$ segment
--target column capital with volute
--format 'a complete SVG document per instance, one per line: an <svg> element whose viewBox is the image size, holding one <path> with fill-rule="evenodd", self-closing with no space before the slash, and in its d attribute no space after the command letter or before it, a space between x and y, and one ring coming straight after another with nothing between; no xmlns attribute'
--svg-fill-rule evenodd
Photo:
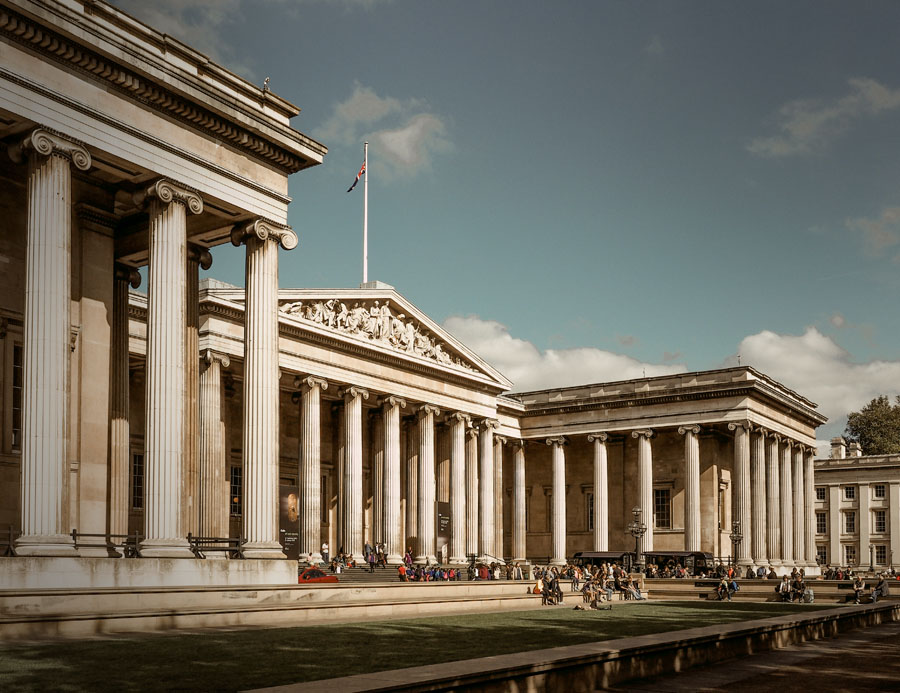
<svg viewBox="0 0 900 693"><path fill-rule="evenodd" d="M339 390L339 394L345 401L355 399L360 396L364 401L369 398L369 391L359 386L349 386Z"/></svg>
<svg viewBox="0 0 900 693"><path fill-rule="evenodd" d="M653 429L648 428L644 429L633 430L631 433L632 437L636 439L643 437L644 438L649 439L653 437L654 433Z"/></svg>
<svg viewBox="0 0 900 693"><path fill-rule="evenodd" d="M609 439L609 434L606 432L597 432L588 434L587 438L588 442L593 442L598 441L602 443L606 443Z"/></svg>
<svg viewBox="0 0 900 693"><path fill-rule="evenodd" d="M480 421L480 425L485 427L487 429L495 430L499 428L500 424L498 420L490 418L485 418Z"/></svg>
<svg viewBox="0 0 900 693"><path fill-rule="evenodd" d="M407 404L405 399L394 395L390 395L378 398L377 402L379 406L391 408L396 407L405 408Z"/></svg>
<svg viewBox="0 0 900 693"><path fill-rule="evenodd" d="M560 445L560 446L568 444L568 439L564 436L553 437L547 438L545 442L549 446Z"/></svg>
<svg viewBox="0 0 900 693"><path fill-rule="evenodd" d="M328 388L328 383L325 379L310 375L305 377L299 376L295 377L294 382L294 387L299 388L305 387L310 388L318 388L325 392Z"/></svg>
<svg viewBox="0 0 900 693"><path fill-rule="evenodd" d="M230 365L230 359L228 355L213 351L214 350L206 349L202 358L208 364L212 364L214 361L219 363L224 368L228 368Z"/></svg>
<svg viewBox="0 0 900 693"><path fill-rule="evenodd" d="M161 178L155 181L148 186L135 193L132 198L137 207L142 207L150 200L157 200L165 204L176 203L184 206L187 213L194 214L202 214L204 205L200 194L192 188L170 180Z"/></svg>
<svg viewBox="0 0 900 693"><path fill-rule="evenodd" d="M429 404L424 404L419 407L417 411L419 416L426 416L430 414L436 416L440 415L440 410L437 406Z"/></svg>
<svg viewBox="0 0 900 693"><path fill-rule="evenodd" d="M452 425L453 423L462 422L468 429L472 424L472 420L471 416L463 412L450 412L445 417L445 422Z"/></svg>
<svg viewBox="0 0 900 693"><path fill-rule="evenodd" d="M298 238L295 232L288 226L260 218L243 224L236 225L231 232L231 241L234 246L239 246L251 238L255 238L261 241L271 240L280 244L283 249L291 250L298 245Z"/></svg>
<svg viewBox="0 0 900 693"><path fill-rule="evenodd" d="M690 433L697 435L700 433L701 429L699 425L693 424L694 425L679 426L677 430L679 435L684 435Z"/></svg>
<svg viewBox="0 0 900 693"><path fill-rule="evenodd" d="M204 270L208 270L212 265L213 259L210 251L207 247L188 242L187 247L187 256L189 261L195 262Z"/></svg>
<svg viewBox="0 0 900 693"><path fill-rule="evenodd" d="M132 289L137 289L141 284L141 275L137 269L128 265L120 264L116 263L114 273L114 278L119 281L124 281L128 283Z"/></svg>
<svg viewBox="0 0 900 693"><path fill-rule="evenodd" d="M34 153L43 156L58 156L69 160L78 170L87 171L91 166L91 156L83 144L48 128L38 127L29 132L24 138L8 147L8 153L11 160L16 163L22 163L28 154Z"/></svg>
<svg viewBox="0 0 900 693"><path fill-rule="evenodd" d="M738 428L742 428L749 433L753 428L752 424L747 420L742 421L732 422L728 423L728 430L732 431L736 431Z"/></svg>

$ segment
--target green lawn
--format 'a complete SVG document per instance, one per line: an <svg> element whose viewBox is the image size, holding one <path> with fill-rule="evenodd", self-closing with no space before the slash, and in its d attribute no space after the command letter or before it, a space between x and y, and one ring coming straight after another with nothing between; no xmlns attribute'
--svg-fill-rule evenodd
<svg viewBox="0 0 900 693"><path fill-rule="evenodd" d="M832 606L756 603L674 602L614 605L613 611L576 611L569 607L549 607L539 610L316 626L228 631L210 631L199 634L160 634L23 645L4 643L0 648L0 690L17 691L145 691L149 690L230 691L429 664L768 617Z"/></svg>

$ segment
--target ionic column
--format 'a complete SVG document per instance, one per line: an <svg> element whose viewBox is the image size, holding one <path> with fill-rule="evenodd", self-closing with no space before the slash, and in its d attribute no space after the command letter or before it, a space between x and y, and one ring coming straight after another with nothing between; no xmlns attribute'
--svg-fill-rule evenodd
<svg viewBox="0 0 900 693"><path fill-rule="evenodd" d="M504 532L503 517L503 490L503 447L506 442L506 438L496 435L494 436L493 451L494 491L494 545L495 555L499 558L503 559L503 536Z"/></svg>
<svg viewBox="0 0 900 693"><path fill-rule="evenodd" d="M230 366L229 356L207 350L203 359L203 367L199 375L199 453L200 475L199 502L199 535L210 537L229 537L229 527L228 480L226 476L226 450L225 427L222 412L222 369Z"/></svg>
<svg viewBox="0 0 900 693"><path fill-rule="evenodd" d="M479 537L479 470L478 466L479 434L478 428L468 428L466 435L466 555L477 555L479 547L478 541Z"/></svg>
<svg viewBox="0 0 900 693"><path fill-rule="evenodd" d="M817 552L815 538L815 501L814 466L815 448L805 448L803 457L804 471L803 479L804 483L804 516L805 538L805 556L807 564L811 568L817 565L816 560Z"/></svg>
<svg viewBox="0 0 900 693"><path fill-rule="evenodd" d="M68 532L68 508L64 506L67 484L67 393L69 370L71 264L71 165L84 172L91 167L91 156L83 146L50 131L38 128L8 150L11 160L20 163L27 158L27 241L25 279L24 364L21 474L21 513L22 535L15 541L17 554L25 556L68 556L76 553Z"/></svg>
<svg viewBox="0 0 900 693"><path fill-rule="evenodd" d="M734 431L734 460L733 499L733 517L739 521L742 538L741 542L737 545L736 558L738 565L745 567L752 564L750 553L751 542L750 487L751 482L750 471L750 434L751 426L749 421L734 423L728 423L728 429Z"/></svg>
<svg viewBox="0 0 900 693"><path fill-rule="evenodd" d="M678 433L685 436L685 450L684 454L685 470L684 535L684 551L699 551L701 542L700 525L700 479L699 442L697 437L701 427L695 425L678 427Z"/></svg>
<svg viewBox="0 0 900 693"><path fill-rule="evenodd" d="M150 241L148 279L145 451L145 491L144 538L139 552L146 557L193 557L187 544L183 513L185 388L186 228L186 213L200 214L203 208L202 199L191 190L161 179L135 197L138 204L149 199Z"/></svg>
<svg viewBox="0 0 900 693"><path fill-rule="evenodd" d="M751 545L753 564L756 568L768 565L768 555L766 537L767 520L766 483L766 429L755 427L752 434L750 454L751 494Z"/></svg>
<svg viewBox="0 0 900 693"><path fill-rule="evenodd" d="M793 498L791 463L793 441L785 439L783 447L780 451L780 480L781 488L780 499L781 521L781 542L782 550L781 554L784 566L792 566L795 560L793 546L793 514L791 505Z"/></svg>
<svg viewBox="0 0 900 693"><path fill-rule="evenodd" d="M385 437L383 412L380 407L370 411L371 431L371 451L372 455L371 472L372 518L372 525L369 537L374 547L384 540L383 530L384 526L384 449Z"/></svg>
<svg viewBox="0 0 900 693"><path fill-rule="evenodd" d="M140 275L136 269L122 265L116 265L114 281L111 354L112 360L111 371L112 381L110 391L110 483L109 530L111 534L126 534L128 530L130 463L130 432L129 413L130 403L129 370L129 329L128 306L129 286L136 288L140 285Z"/></svg>
<svg viewBox="0 0 900 693"><path fill-rule="evenodd" d="M434 416L439 413L439 408L426 404L419 409L418 414L419 447L418 464L418 535L419 539L416 563L436 563L435 548L436 525L434 443Z"/></svg>
<svg viewBox="0 0 900 693"><path fill-rule="evenodd" d="M212 256L207 248L188 243L186 257L186 297L184 338L185 342L185 397L184 444L183 531L198 535L200 523L200 496L201 474L199 452L200 439L199 420L200 405L199 400L199 378L200 364L199 341L199 268L210 269L212 262Z"/></svg>
<svg viewBox="0 0 900 693"><path fill-rule="evenodd" d="M514 451L513 513L512 524L512 548L513 562L525 562L527 553L526 538L525 460L524 441L520 440L512 443Z"/></svg>
<svg viewBox="0 0 900 693"><path fill-rule="evenodd" d="M345 420L344 429L344 484L343 488L344 498L341 521L344 552L361 561L364 553L363 522L363 464L362 403L370 394L360 387L349 387L343 391Z"/></svg>
<svg viewBox="0 0 900 693"><path fill-rule="evenodd" d="M608 438L608 433L589 434L587 440L594 443L593 468L594 525L593 534L593 551L607 551L609 538L608 456L607 444Z"/></svg>
<svg viewBox="0 0 900 693"><path fill-rule="evenodd" d="M291 229L257 220L235 228L230 239L235 246L246 244L243 409L243 471L244 481L243 532L247 540L243 550L246 558L284 558L278 538L279 398L278 301L278 246L288 250L297 246L297 237Z"/></svg>
<svg viewBox="0 0 900 693"><path fill-rule="evenodd" d="M642 518L647 530L639 542L639 550L641 554L653 550L654 511L653 502L653 476L651 438L653 434L652 429L632 430L632 437L638 439L638 476L639 496L638 505L642 513Z"/></svg>
<svg viewBox="0 0 900 693"><path fill-rule="evenodd" d="M383 503L384 501L382 534L385 545L386 559L392 566L402 562L403 543L401 533L400 502L400 459L401 455L400 442L400 411L407 403L398 397L389 396L382 399L384 442Z"/></svg>
<svg viewBox="0 0 900 693"><path fill-rule="evenodd" d="M466 562L466 538L465 534L466 504L466 456L465 445L466 431L471 422L470 416L460 412L456 412L446 417L450 428L450 501L451 505L450 520L450 530L449 563L454 564L462 564Z"/></svg>
<svg viewBox="0 0 900 693"><path fill-rule="evenodd" d="M565 565L566 561L566 496L565 457L564 446L567 441L564 437L548 438L546 442L552 449L552 495L551 538L551 565Z"/></svg>
<svg viewBox="0 0 900 693"><path fill-rule="evenodd" d="M793 496L792 501L793 523L793 535L794 557L795 564L802 565L806 563L805 536L805 503L804 499L805 489L803 475L803 462L804 446L795 443L793 448L792 465L793 478L792 482Z"/></svg>
<svg viewBox="0 0 900 693"><path fill-rule="evenodd" d="M418 458L419 454L418 425L416 417L407 417L406 440L406 513L405 519L406 535L405 540L407 549L412 553L418 545L418 536L417 532L419 492L418 487Z"/></svg>
<svg viewBox="0 0 900 693"><path fill-rule="evenodd" d="M480 428L480 435L479 439L480 447L479 453L480 507L479 525L480 531L480 556L489 561L496 557L496 553L494 545L494 517L493 513L494 493L493 432L500 424L494 419L484 419Z"/></svg>
<svg viewBox="0 0 900 693"><path fill-rule="evenodd" d="M781 437L777 434L769 433L767 437L766 444L766 540L769 562L771 566L780 566L782 553L780 529L780 500L779 449Z"/></svg>
<svg viewBox="0 0 900 693"><path fill-rule="evenodd" d="M299 560L311 564L320 563L323 559L321 552L321 411L321 393L327 390L328 384L326 380L311 376L295 379L295 387L300 387L301 395L300 428L300 458L299 463L300 509L299 535L298 539Z"/></svg>

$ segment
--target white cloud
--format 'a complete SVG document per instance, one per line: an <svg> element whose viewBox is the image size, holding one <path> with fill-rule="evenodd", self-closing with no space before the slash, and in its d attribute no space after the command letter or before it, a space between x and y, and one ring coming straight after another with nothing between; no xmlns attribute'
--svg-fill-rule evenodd
<svg viewBox="0 0 900 693"><path fill-rule="evenodd" d="M372 152L377 163L377 171L390 177L411 175L431 166L433 154L451 150L445 119L428 111L427 106L421 99L410 98L405 100L380 96L371 88L355 82L352 93L348 99L336 105L330 118L312 133L315 138L327 144L352 145L367 139L376 150Z"/></svg>
<svg viewBox="0 0 900 693"><path fill-rule="evenodd" d="M855 120L900 108L900 89L891 89L870 78L856 78L849 80L849 93L835 101L825 102L814 100L795 100L784 105L778 112L777 127L782 134L768 137L759 137L752 140L746 148L752 153L764 157L779 157L818 152L834 138L851 126Z"/></svg>
<svg viewBox="0 0 900 693"><path fill-rule="evenodd" d="M475 316L462 317L454 316L442 323L445 328L511 380L515 391L522 391L681 373L687 370L683 364L664 365L644 363L627 356L592 347L540 350L531 342L513 337L506 326L496 321L483 320Z"/></svg>
<svg viewBox="0 0 900 693"><path fill-rule="evenodd" d="M884 209L877 219L863 217L846 220L846 227L850 230L862 234L864 250L869 256L878 257L887 249L900 244L900 207L890 207ZM900 261L900 255L896 255L893 259L895 263Z"/></svg>
<svg viewBox="0 0 900 693"><path fill-rule="evenodd" d="M847 326L847 322L844 316L840 313L836 311L829 319L830 324L834 327L838 329L842 329Z"/></svg>

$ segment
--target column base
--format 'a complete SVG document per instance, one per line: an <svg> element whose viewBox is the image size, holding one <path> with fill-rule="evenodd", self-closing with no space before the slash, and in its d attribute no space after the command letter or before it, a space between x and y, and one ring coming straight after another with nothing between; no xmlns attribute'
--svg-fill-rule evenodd
<svg viewBox="0 0 900 693"><path fill-rule="evenodd" d="M549 565L554 566L565 566L567 562L565 559L555 558L550 561Z"/></svg>
<svg viewBox="0 0 900 693"><path fill-rule="evenodd" d="M14 543L15 554L19 556L58 557L74 557L79 555L75 547L71 536L67 534L58 534L54 535L24 535L17 538Z"/></svg>
<svg viewBox="0 0 900 693"><path fill-rule="evenodd" d="M148 539L140 543L139 554L142 558L185 558L190 559L195 558L186 539Z"/></svg>
<svg viewBox="0 0 900 693"><path fill-rule="evenodd" d="M414 563L417 565L437 565L438 561L435 555L424 555L420 556L416 556L414 559Z"/></svg>
<svg viewBox="0 0 900 693"><path fill-rule="evenodd" d="M468 561L465 556L451 556L448 558L448 562L450 565L457 566L467 565Z"/></svg>
<svg viewBox="0 0 900 693"><path fill-rule="evenodd" d="M389 553L386 557L386 561L389 565L394 566L398 566L403 563L403 556L397 553Z"/></svg>
<svg viewBox="0 0 900 693"><path fill-rule="evenodd" d="M286 555L283 552L282 546L277 542L248 542L243 545L243 555L245 559L286 559Z"/></svg>

